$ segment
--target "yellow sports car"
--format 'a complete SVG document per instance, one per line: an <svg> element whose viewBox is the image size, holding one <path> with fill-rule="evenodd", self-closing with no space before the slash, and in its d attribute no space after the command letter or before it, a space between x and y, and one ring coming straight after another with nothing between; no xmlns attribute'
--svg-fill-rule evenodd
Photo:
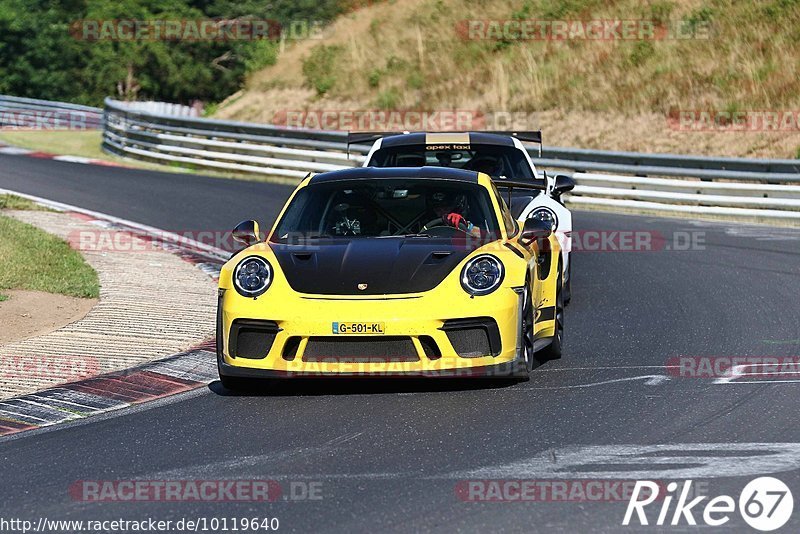
<svg viewBox="0 0 800 534"><path fill-rule="evenodd" d="M507 376L526 379L535 361L560 357L563 333L562 254L548 222L529 218L522 229L509 211L503 196L514 188L538 188L533 184L504 181L496 185L487 174L450 168L423 167L415 168L356 168L309 176L301 182L284 207L266 240L261 240L256 221L244 221L234 231L234 238L248 246L226 262L220 274L217 322L217 355L221 383L230 390L248 386L257 378L324 376Z"/></svg>

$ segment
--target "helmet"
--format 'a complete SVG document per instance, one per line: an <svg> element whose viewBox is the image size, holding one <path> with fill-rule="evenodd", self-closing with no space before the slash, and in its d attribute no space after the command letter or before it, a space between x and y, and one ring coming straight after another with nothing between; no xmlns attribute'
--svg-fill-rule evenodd
<svg viewBox="0 0 800 534"><path fill-rule="evenodd" d="M430 197L430 203L432 208L444 208L461 213L467 208L467 199L465 194L457 192L443 191L439 191L435 191Z"/></svg>

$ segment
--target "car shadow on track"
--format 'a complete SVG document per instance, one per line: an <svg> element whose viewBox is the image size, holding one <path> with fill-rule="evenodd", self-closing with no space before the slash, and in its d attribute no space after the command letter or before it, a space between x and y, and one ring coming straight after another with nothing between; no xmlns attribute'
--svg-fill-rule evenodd
<svg viewBox="0 0 800 534"><path fill-rule="evenodd" d="M473 378L469 379L443 378L374 378L361 377L357 378L303 378L262 380L245 389L234 391L228 390L217 380L208 385L210 391L219 396L312 396L335 395L384 394L438 392L482 390L512 387L523 382L519 380L491 378Z"/></svg>

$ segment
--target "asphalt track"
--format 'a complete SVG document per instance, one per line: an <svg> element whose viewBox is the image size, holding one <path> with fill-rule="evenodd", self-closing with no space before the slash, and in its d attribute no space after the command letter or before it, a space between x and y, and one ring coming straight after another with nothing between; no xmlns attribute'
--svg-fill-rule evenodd
<svg viewBox="0 0 800 534"><path fill-rule="evenodd" d="M464 502L457 491L469 479L585 480L692 479L708 493L737 496L746 482L760 475L777 475L800 497L800 426L796 422L800 383L781 375L718 383L710 378L682 378L664 366L681 356L800 356L800 232L795 230L580 212L575 215L576 230L655 232L669 244L690 234L703 242L693 250L575 252L573 303L567 308L565 357L537 368L528 383L343 381L288 384L261 394L231 396L218 384L140 409L0 441L0 517L31 519L173 519L206 517L278 517L283 531L566 531L619 531L627 502ZM0 186L174 231L225 230L251 216L268 225L291 190L285 186L76 164L0 155ZM192 502L84 502L73 500L67 489L78 480L168 479L276 479L287 488L289 481L320 483L322 499L270 503ZM735 512L725 529L745 532L747 525ZM800 523L797 510L784 531L797 531ZM682 520L681 526L654 529L672 532L690 530ZM655 504L647 511L651 524L659 512Z"/></svg>

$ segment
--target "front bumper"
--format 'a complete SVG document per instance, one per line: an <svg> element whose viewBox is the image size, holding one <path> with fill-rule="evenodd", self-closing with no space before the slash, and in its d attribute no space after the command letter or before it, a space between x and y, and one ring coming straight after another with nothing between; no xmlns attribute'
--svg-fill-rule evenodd
<svg viewBox="0 0 800 534"><path fill-rule="evenodd" d="M494 377L519 375L526 365L518 361L520 295L513 288L505 287L488 296L472 298L452 292L446 300L429 294L361 299L295 295L281 300L276 294L255 299L245 299L232 290L221 291L218 318L218 359L220 374L233 377L272 378L335 376ZM262 353L257 349L242 357L241 341L237 344L237 326L243 323L269 325L262 331L271 338ZM346 348L384 340L403 340L410 349L401 355L371 357L363 352L352 358ZM487 346L477 342L470 351L469 339L453 342L452 326L464 326L464 319L468 324L488 320L497 325L493 332L486 328ZM385 323L385 332L382 336L332 335L332 323L337 321ZM320 356L320 350L311 350L312 343L328 343L335 346L337 341L346 349L328 357Z"/></svg>
<svg viewBox="0 0 800 534"><path fill-rule="evenodd" d="M220 375L228 377L235 377L261 379L320 378L331 377L354 378L486 378L506 378L523 376L527 371L524 362L515 360L490 366L478 366L409 371L387 369L383 371L372 370L368 372L339 370L335 372L314 370L309 367L301 371L265 369L230 365L218 357L218 368Z"/></svg>

